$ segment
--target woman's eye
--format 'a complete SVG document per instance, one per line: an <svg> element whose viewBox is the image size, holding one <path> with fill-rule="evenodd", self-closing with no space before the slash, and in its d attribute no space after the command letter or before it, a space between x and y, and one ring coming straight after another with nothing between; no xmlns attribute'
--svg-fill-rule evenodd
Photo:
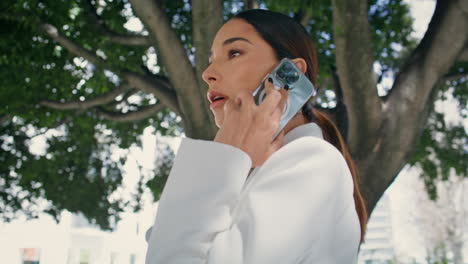
<svg viewBox="0 0 468 264"><path fill-rule="evenodd" d="M230 58L233 57L240 55L240 51L236 50L230 50L229 52L229 56Z"/></svg>
<svg viewBox="0 0 468 264"><path fill-rule="evenodd" d="M233 57L237 57L237 56L241 55L241 51L235 50L229 50L228 52L228 56L229 58ZM208 66L212 64L212 62L210 58L208 61Z"/></svg>

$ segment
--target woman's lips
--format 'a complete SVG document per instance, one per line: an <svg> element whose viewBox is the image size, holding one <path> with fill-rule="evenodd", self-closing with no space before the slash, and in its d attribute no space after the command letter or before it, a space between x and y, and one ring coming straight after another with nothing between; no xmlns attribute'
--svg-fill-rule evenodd
<svg viewBox="0 0 468 264"><path fill-rule="evenodd" d="M225 98L218 100L214 101L210 104L210 108L216 108L223 105L226 102L227 98Z"/></svg>

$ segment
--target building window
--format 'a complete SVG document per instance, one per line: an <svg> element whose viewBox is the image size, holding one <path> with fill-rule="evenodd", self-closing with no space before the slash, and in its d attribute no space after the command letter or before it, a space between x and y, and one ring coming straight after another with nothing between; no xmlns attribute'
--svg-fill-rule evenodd
<svg viewBox="0 0 468 264"><path fill-rule="evenodd" d="M130 264L136 264L136 254L130 254Z"/></svg>
<svg viewBox="0 0 468 264"><path fill-rule="evenodd" d="M110 264L116 264L117 262L117 252L111 252L110 259Z"/></svg>
<svg viewBox="0 0 468 264"><path fill-rule="evenodd" d="M40 264L40 249L36 248L22 248L21 251L22 264Z"/></svg>
<svg viewBox="0 0 468 264"><path fill-rule="evenodd" d="M83 264L89 264L90 262L90 254L89 249L81 249L80 252L80 262L78 263Z"/></svg>

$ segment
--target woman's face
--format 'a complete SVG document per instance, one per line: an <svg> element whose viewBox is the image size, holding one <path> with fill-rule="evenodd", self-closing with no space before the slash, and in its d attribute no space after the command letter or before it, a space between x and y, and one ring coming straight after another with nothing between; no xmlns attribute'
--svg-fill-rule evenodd
<svg viewBox="0 0 468 264"><path fill-rule="evenodd" d="M264 40L261 37L254 27L243 20L239 19L232 19L220 28L213 41L211 49L211 55L209 59L210 64L203 73L202 77L209 87L209 91L217 92L222 94L230 100L234 100L239 93L247 91L251 93L256 89L266 75L279 63L271 46ZM222 103L210 108L214 115L216 124L219 128L222 126L224 118L223 104L228 100L224 100Z"/></svg>

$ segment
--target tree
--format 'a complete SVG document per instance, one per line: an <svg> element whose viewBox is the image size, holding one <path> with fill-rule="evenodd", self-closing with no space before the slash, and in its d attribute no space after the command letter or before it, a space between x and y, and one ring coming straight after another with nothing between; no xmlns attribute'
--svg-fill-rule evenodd
<svg viewBox="0 0 468 264"><path fill-rule="evenodd" d="M442 153L435 158L451 161L443 170L454 167L465 176L467 172L463 134L449 132L454 129L446 126L436 130L454 140L448 145L440 146L440 142L434 140L434 127L427 125L436 99L447 89L455 87L453 93L459 101L462 115L466 118L466 82L468 54L468 21L466 0L438 1L435 12L424 38L419 42L411 38L412 22L407 5L400 0L372 1L356 0L221 1L203 0L71 0L21 0L2 2L0 16L2 38L0 45L1 83L2 89L0 117L1 134L0 211L4 219L13 218L18 210L34 216L37 212L37 198L41 197L51 202L45 211L57 217L61 210L79 211L104 228L110 228L109 219L128 205L129 201L109 200L109 195L120 185L122 165L126 157L112 158L112 149L140 143L139 137L144 127L153 126L161 135L176 136L184 132L188 137L212 140L217 130L209 110L206 98L207 87L200 78L206 65L212 39L223 22L239 10L256 7L268 8L289 14L304 25L317 45L319 56L319 94L316 98L316 106L326 111L335 119L346 138L361 175L361 188L370 212L382 194L405 164L433 163L433 152ZM39 134L47 135L48 148L44 155L33 154L29 149L30 140ZM166 178L161 176L157 184L154 179L150 184L157 198ZM133 31L124 26L129 22L142 23L141 28ZM393 75L395 81L388 88L382 84ZM167 159L168 164L158 172L166 176L171 159ZM55 137L50 131L60 131Z"/></svg>

